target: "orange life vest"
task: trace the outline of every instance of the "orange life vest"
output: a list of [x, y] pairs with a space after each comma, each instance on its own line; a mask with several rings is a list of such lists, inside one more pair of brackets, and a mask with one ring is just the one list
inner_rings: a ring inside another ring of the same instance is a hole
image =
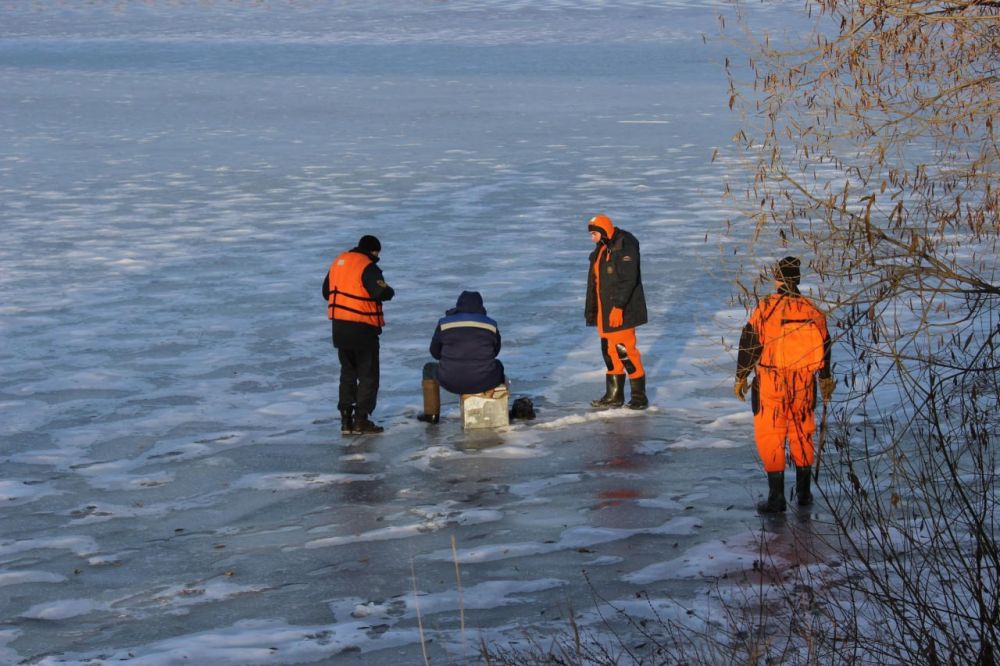
[[769, 297], [754, 314], [750, 323], [757, 331], [762, 350], [759, 366], [787, 370], [803, 370], [811, 373], [822, 367], [824, 360], [824, 342], [828, 334], [824, 316], [804, 297], [779, 294]]
[[348, 251], [337, 257], [331, 264], [328, 280], [329, 291], [328, 308], [328, 319], [358, 322], [378, 327], [385, 325], [381, 302], [371, 298], [362, 281], [363, 272], [372, 261], [367, 255], [359, 252]]

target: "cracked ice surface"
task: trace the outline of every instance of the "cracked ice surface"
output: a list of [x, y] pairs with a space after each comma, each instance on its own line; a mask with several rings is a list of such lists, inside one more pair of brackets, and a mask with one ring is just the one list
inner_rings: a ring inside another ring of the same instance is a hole
[[[0, 272], [0, 663], [421, 663], [421, 640], [437, 660], [476, 651], [479, 639], [517, 638], [522, 627], [565, 628], [567, 608], [598, 627], [590, 586], [626, 607], [644, 591], [664, 618], [701, 606], [698, 593], [727, 572], [750, 569], [757, 556], [752, 504], [762, 485], [746, 407], [729, 396], [733, 359], [720, 340], [735, 341], [744, 314], [728, 305], [730, 272], [714, 236], [731, 213], [720, 204], [726, 159], [708, 159], [731, 135], [719, 44], [701, 44], [722, 2], [634, 2], [607, 8], [600, 2], [324, 4], [140, 3], [4, 5], [0, 62], [0, 192], [3, 214]], [[461, 432], [456, 398], [446, 394], [441, 425], [418, 424], [420, 374], [435, 321], [463, 289], [478, 289], [501, 326], [512, 393], [533, 397], [539, 417], [501, 432]], [[381, 237], [383, 270], [398, 296], [388, 304], [377, 420], [388, 428], [381, 437], [342, 438], [334, 414], [337, 368], [319, 287], [330, 260], [367, 232]], [[645, 412], [589, 410], [604, 373], [595, 334], [582, 323], [588, 220], [601, 210], [640, 238], [651, 322], [638, 331], [653, 406]]]

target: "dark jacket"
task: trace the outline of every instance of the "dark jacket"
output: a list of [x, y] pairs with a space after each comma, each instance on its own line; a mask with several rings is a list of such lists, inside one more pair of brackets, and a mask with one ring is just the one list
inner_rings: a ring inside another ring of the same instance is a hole
[[[339, 349], [364, 349], [378, 346], [378, 337], [382, 331], [381, 327], [359, 322], [345, 321], [334, 319], [332, 323], [332, 337], [333, 345]], [[367, 253], [356, 247], [350, 251], [363, 254], [369, 258], [372, 263], [365, 267], [362, 277], [362, 284], [370, 296], [377, 301], [383, 302], [391, 300], [394, 295], [394, 290], [385, 283], [383, 275], [377, 264], [379, 257]], [[322, 290], [323, 298], [329, 300], [329, 270], [323, 280]]]
[[[603, 318], [603, 331], [610, 332], [632, 328], [647, 323], [648, 319], [641, 276], [639, 242], [630, 232], [616, 227], [609, 241], [597, 244], [589, 259], [585, 313], [586, 325], [597, 326], [599, 297]], [[608, 322], [610, 312], [615, 306], [623, 310], [623, 324], [613, 329]], [[599, 258], [600, 290], [599, 295], [594, 272], [595, 263]], [[602, 254], [602, 246], [607, 248]]]
[[461, 394], [478, 393], [494, 388], [504, 382], [504, 367], [496, 358], [501, 348], [501, 337], [496, 321], [487, 316], [481, 295], [474, 291], [463, 291], [457, 301], [456, 307], [446, 311], [446, 316], [439, 320], [430, 345], [430, 354], [439, 361], [438, 378], [440, 385], [450, 392]]

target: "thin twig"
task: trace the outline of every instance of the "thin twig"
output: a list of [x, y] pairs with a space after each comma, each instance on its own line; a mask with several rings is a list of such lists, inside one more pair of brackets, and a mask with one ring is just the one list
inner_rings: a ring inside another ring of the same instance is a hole
[[413, 586], [414, 600], [414, 606], [417, 619], [421, 647], [425, 666], [429, 666], [430, 663], [427, 649], [419, 603], [416, 582], [414, 561], [411, 556], [411, 577]]

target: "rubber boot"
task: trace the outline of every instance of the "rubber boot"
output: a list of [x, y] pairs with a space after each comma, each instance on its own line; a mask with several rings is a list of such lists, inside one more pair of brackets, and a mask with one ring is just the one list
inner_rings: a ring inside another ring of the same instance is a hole
[[431, 379], [423, 379], [422, 385], [424, 409], [424, 413], [417, 417], [419, 421], [435, 424], [439, 423], [440, 413], [440, 394], [438, 381]]
[[811, 466], [805, 466], [801, 467], [796, 467], [796, 493], [798, 505], [802, 507], [813, 505], [813, 498], [810, 486], [812, 469]]
[[376, 424], [369, 420], [366, 414], [358, 413], [355, 418], [352, 434], [378, 434], [384, 432], [384, 428]]
[[645, 384], [645, 375], [635, 378], [630, 378], [630, 399], [628, 405], [629, 409], [638, 410], [646, 409], [649, 403], [646, 395]]
[[621, 407], [624, 403], [624, 374], [606, 374], [606, 393], [602, 398], [590, 401], [593, 407], [604, 408]]
[[769, 491], [768, 498], [764, 501], [757, 504], [757, 512], [767, 514], [784, 512], [786, 509], [786, 501], [784, 495], [784, 471], [778, 472], [768, 472], [767, 475]]
[[350, 408], [340, 410], [341, 420], [341, 430], [342, 434], [349, 434], [353, 431], [354, 425], [354, 410], [353, 407]]

